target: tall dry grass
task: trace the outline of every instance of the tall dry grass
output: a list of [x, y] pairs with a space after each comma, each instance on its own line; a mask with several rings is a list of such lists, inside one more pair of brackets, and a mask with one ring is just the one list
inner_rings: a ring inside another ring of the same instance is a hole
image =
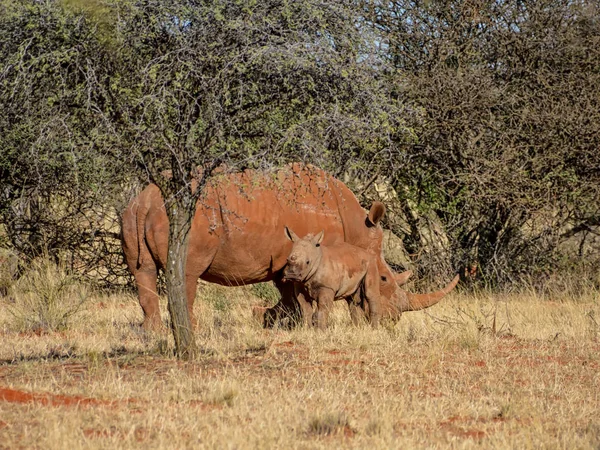
[[[165, 299], [161, 303], [165, 330], [152, 335], [140, 331], [141, 311], [133, 294], [93, 294], [84, 305], [84, 313], [62, 330], [36, 334], [16, 327], [5, 300], [0, 307], [0, 442], [5, 447], [82, 448], [495, 448], [596, 448], [600, 445], [599, 392], [600, 308], [594, 292], [583, 298], [554, 300], [524, 293], [507, 296], [454, 294], [428, 310], [404, 315], [399, 323], [374, 330], [368, 326], [352, 327], [345, 304], [336, 303], [329, 330], [264, 330], [251, 317], [251, 305], [271, 300], [255, 297], [256, 287], [228, 288], [206, 284], [201, 286], [194, 310], [200, 322], [197, 338], [202, 354], [195, 362], [183, 363], [173, 359]], [[2, 397], [2, 388], [37, 394], [93, 399], [103, 403], [77, 407], [64, 404], [64, 398], [17, 403]]]
[[88, 287], [80, 281], [77, 275], [69, 270], [66, 264], [53, 261], [47, 257], [40, 257], [32, 262], [25, 273], [8, 287], [8, 300], [6, 304], [6, 309], [13, 318], [12, 324], [16, 330], [37, 332], [58, 331], [66, 329], [74, 318], [82, 312], [85, 303], [90, 296]]

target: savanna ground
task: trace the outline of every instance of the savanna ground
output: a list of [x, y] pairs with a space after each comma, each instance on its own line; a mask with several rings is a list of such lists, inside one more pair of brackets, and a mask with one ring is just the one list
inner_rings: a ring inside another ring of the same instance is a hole
[[[149, 334], [140, 331], [141, 311], [133, 294], [87, 294], [81, 309], [55, 332], [27, 320], [35, 308], [18, 304], [24, 300], [9, 296], [0, 300], [0, 448], [476, 448], [600, 448], [600, 306], [595, 293], [580, 299], [540, 299], [534, 295], [502, 296], [451, 294], [444, 301], [426, 311], [405, 314], [397, 325], [378, 328], [352, 327], [345, 305], [338, 301], [329, 330], [265, 330], [252, 320], [251, 306], [263, 302], [256, 287], [232, 288], [202, 285], [194, 309], [201, 322], [197, 337], [202, 356], [192, 362], [180, 362], [171, 356], [172, 343], [169, 333]], [[273, 293], [263, 285], [262, 292]]]

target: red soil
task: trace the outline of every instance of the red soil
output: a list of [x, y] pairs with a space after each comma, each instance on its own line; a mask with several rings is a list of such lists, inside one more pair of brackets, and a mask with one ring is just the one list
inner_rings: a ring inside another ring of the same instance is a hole
[[58, 406], [114, 406], [116, 402], [78, 396], [73, 396], [59, 395], [47, 393], [40, 394], [30, 393], [23, 391], [5, 388], [0, 388], [0, 401], [11, 403], [17, 403], [21, 404], [28, 403], [39, 403], [43, 405]]
[[[116, 407], [120, 405], [136, 405], [141, 408], [129, 408], [130, 413], [141, 413], [144, 401], [135, 399], [128, 399], [123, 401], [115, 400], [104, 400], [79, 396], [72, 396], [47, 393], [32, 393], [19, 390], [0, 387], [0, 402], [14, 403], [19, 404], [34, 403], [41, 404], [45, 406], [61, 406], [74, 407], [101, 406]], [[208, 404], [200, 400], [192, 400], [186, 403], [190, 406], [208, 410], [221, 409], [224, 405], [218, 405]], [[0, 430], [8, 425], [0, 420]]]
[[462, 426], [458, 423], [474, 421], [481, 423], [485, 423], [491, 419], [480, 418], [473, 420], [472, 418], [461, 416], [452, 416], [446, 420], [440, 422], [440, 427], [450, 433], [458, 437], [479, 440], [483, 439], [487, 434], [485, 431], [474, 428], [470, 428], [467, 426]]

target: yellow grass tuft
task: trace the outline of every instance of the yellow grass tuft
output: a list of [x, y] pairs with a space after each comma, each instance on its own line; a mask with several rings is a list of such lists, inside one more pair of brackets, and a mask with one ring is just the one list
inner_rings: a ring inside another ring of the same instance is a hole
[[85, 303], [89, 296], [89, 289], [84, 285], [61, 263], [56, 263], [47, 258], [39, 258], [33, 262], [25, 274], [18, 281], [11, 285], [7, 301], [7, 309], [14, 319], [12, 323], [19, 331], [34, 331], [39, 333], [66, 329], [73, 318], [82, 312]]

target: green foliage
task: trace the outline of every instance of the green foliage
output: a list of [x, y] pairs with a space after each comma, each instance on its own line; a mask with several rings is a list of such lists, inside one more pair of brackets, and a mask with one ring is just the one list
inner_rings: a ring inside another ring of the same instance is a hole
[[[112, 55], [114, 68], [107, 94], [113, 122], [128, 151], [116, 156], [137, 164], [168, 196], [181, 191], [181, 183], [190, 185], [192, 172], [198, 165], [210, 169], [217, 162], [226, 163], [231, 170], [241, 167], [274, 167], [290, 160], [306, 160], [342, 170], [352, 160], [372, 163], [371, 153], [390, 147], [386, 133], [402, 135], [404, 130], [396, 101], [392, 100], [377, 74], [377, 67], [372, 58], [373, 36], [359, 32], [359, 11], [354, 4], [343, 2], [238, 2], [216, 1], [200, 4], [180, 0], [173, 2], [150, 1], [123, 5], [119, 12], [117, 31], [122, 46]], [[160, 176], [165, 169], [171, 170], [172, 178], [167, 182]]]
[[258, 283], [251, 285], [250, 292], [257, 297], [263, 300], [270, 306], [275, 305], [281, 296], [279, 292], [273, 283], [268, 282], [266, 283]]
[[7, 249], [0, 248], [0, 297], [1, 297], [7, 294], [17, 277], [19, 268], [19, 263], [18, 256], [13, 252]]
[[104, 120], [94, 109], [94, 94], [88, 81], [94, 76], [93, 61], [103, 56], [102, 47], [96, 37], [96, 27], [78, 15], [62, 9], [57, 2], [24, 2], [4, 1], [0, 7], [0, 108], [3, 112], [0, 117], [0, 218], [12, 247], [25, 257], [32, 258], [47, 251], [54, 255], [66, 250], [72, 254], [74, 265], [85, 271], [95, 270], [98, 265], [108, 265], [105, 256], [114, 255], [115, 237], [110, 218], [119, 194], [124, 189], [118, 184], [123, 178], [122, 167], [106, 157], [106, 146], [110, 146], [111, 137], [102, 129]]
[[221, 289], [216, 289], [207, 297], [210, 303], [211, 303], [215, 310], [221, 313], [225, 313], [230, 311], [232, 305], [231, 301], [228, 297], [227, 293]]
[[[349, 2], [305, 0], [294, 2], [265, 1], [117, 0], [1, 0], [0, 9], [0, 215], [3, 240], [22, 257], [33, 258], [47, 249], [53, 257], [68, 252], [72, 267], [114, 284], [122, 273], [116, 217], [137, 182], [155, 181], [165, 196], [168, 216], [183, 211], [189, 219], [212, 170], [271, 169], [290, 161], [312, 162], [339, 176], [365, 181], [377, 176], [389, 179], [399, 199], [397, 215], [409, 224], [389, 223], [400, 233], [410, 254], [422, 255], [416, 262], [426, 273], [440, 273], [442, 259], [455, 270], [475, 264], [482, 279], [491, 284], [513, 282], [534, 271], [542, 277], [564, 263], [567, 242], [571, 256], [586, 257], [589, 239], [600, 224], [600, 118], [597, 106], [600, 89], [597, 62], [600, 58], [598, 5], [593, 1], [537, 0], [530, 2]], [[449, 250], [436, 258], [430, 236], [446, 234]]]

